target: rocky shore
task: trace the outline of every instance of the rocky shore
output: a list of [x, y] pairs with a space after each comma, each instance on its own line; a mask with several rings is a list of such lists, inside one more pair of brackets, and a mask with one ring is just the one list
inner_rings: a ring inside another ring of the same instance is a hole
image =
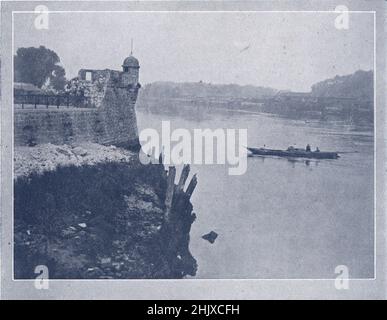
[[73, 166], [91, 165], [109, 162], [119, 162], [132, 163], [137, 159], [137, 154], [129, 150], [112, 146], [106, 146], [95, 143], [88, 142], [84, 143], [57, 145], [49, 143], [37, 145], [33, 147], [23, 146], [15, 146], [14, 155], [14, 179], [36, 173], [41, 173], [55, 170], [57, 167], [75, 165]]
[[136, 154], [124, 149], [88, 143], [81, 145], [49, 145], [30, 147], [19, 147], [15, 152], [14, 220], [15, 278], [36, 278], [35, 267], [39, 265], [47, 265], [50, 279], [141, 279], [181, 278], [187, 275], [195, 275], [197, 267], [196, 261], [189, 252], [189, 231], [195, 218], [190, 201], [190, 197], [196, 184], [196, 180], [190, 184], [187, 191], [182, 191], [188, 174], [189, 167], [184, 168], [186, 177], [181, 178], [178, 185], [174, 184], [175, 168], [170, 168], [167, 173], [163, 164], [141, 165]]

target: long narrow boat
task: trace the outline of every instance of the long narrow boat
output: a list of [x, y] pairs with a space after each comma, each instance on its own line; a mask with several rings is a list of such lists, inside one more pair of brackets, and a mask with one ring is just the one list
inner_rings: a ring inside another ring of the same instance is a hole
[[322, 159], [335, 159], [339, 158], [339, 154], [336, 152], [308, 151], [304, 149], [294, 148], [291, 147], [286, 150], [281, 150], [261, 148], [256, 148], [246, 147], [253, 155], [268, 156], [288, 157], [299, 158]]

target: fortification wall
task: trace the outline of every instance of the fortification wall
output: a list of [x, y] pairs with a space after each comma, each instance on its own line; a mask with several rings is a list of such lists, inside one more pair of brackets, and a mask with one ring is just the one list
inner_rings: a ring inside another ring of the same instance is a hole
[[86, 108], [73, 107], [69, 108], [63, 107], [57, 108], [28, 109], [14, 108], [14, 145], [32, 145], [45, 143], [62, 144], [81, 142], [94, 142], [107, 145], [108, 144], [125, 147], [132, 149], [139, 149], [139, 143], [135, 105], [140, 85], [123, 85], [121, 78], [121, 71], [107, 70], [86, 70], [92, 74], [89, 82], [85, 77], [85, 71], [81, 69], [79, 79], [76, 79], [76, 85], [83, 88], [85, 96], [91, 98], [93, 107]]
[[101, 108], [91, 108], [27, 109], [15, 108], [14, 115], [14, 145], [26, 145], [47, 143], [62, 144], [77, 142], [94, 142], [102, 144], [109, 144], [136, 149], [139, 147], [137, 124], [135, 109], [135, 104], [137, 97], [137, 89], [107, 88], [102, 104]]

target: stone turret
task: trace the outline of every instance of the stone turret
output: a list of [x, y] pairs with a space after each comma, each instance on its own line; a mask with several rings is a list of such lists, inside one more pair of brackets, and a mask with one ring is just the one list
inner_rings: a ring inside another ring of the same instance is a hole
[[138, 85], [139, 77], [139, 62], [134, 56], [130, 55], [129, 57], [125, 58], [125, 59], [122, 66], [123, 70], [121, 76], [122, 85], [125, 86], [136, 86]]

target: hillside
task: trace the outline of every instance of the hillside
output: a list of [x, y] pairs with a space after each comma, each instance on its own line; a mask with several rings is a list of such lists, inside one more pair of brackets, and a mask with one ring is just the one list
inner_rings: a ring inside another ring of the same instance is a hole
[[[242, 86], [234, 84], [215, 84], [199, 82], [187, 82], [183, 83], [167, 82], [156, 82], [145, 85], [139, 93], [139, 100], [142, 101], [151, 98], [165, 99], [184, 98], [213, 98], [217, 97], [221, 98], [246, 99], [256, 99], [273, 96], [279, 92], [279, 90], [266, 87], [258, 87], [250, 85]], [[373, 94], [373, 70], [367, 71], [359, 70], [352, 74], [341, 76], [338, 75], [333, 78], [327, 79], [312, 85], [310, 95], [314, 96], [323, 97], [350, 98], [357, 98], [367, 100], [372, 100]]]
[[157, 82], [146, 85], [141, 89], [136, 106], [149, 112], [178, 115], [185, 118], [191, 117], [196, 120], [202, 119], [206, 113], [222, 110], [239, 110], [269, 113], [299, 119], [342, 120], [349, 121], [353, 123], [365, 123], [369, 124], [373, 122], [373, 71], [365, 71], [359, 70], [352, 74], [336, 77], [313, 84], [310, 92], [303, 92], [281, 91], [270, 88], [249, 86], [241, 86], [233, 84], [225, 85], [214, 85], [206, 83], [187, 83]]
[[241, 86], [234, 84], [223, 84], [225, 85], [206, 83], [201, 82], [191, 83], [158, 82], [145, 85], [141, 90], [139, 96], [139, 100], [149, 98], [161, 98], [165, 99], [170, 98], [197, 97], [203, 98], [216, 97], [220, 97], [224, 98], [228, 97], [237, 98], [259, 98], [265, 96], [272, 96], [278, 91], [271, 88], [250, 86], [252, 85]]
[[319, 82], [312, 86], [311, 94], [314, 96], [327, 97], [350, 98], [355, 98], [367, 100], [373, 100], [373, 70], [367, 71], [359, 70], [352, 74], [343, 76], [339, 76]]

